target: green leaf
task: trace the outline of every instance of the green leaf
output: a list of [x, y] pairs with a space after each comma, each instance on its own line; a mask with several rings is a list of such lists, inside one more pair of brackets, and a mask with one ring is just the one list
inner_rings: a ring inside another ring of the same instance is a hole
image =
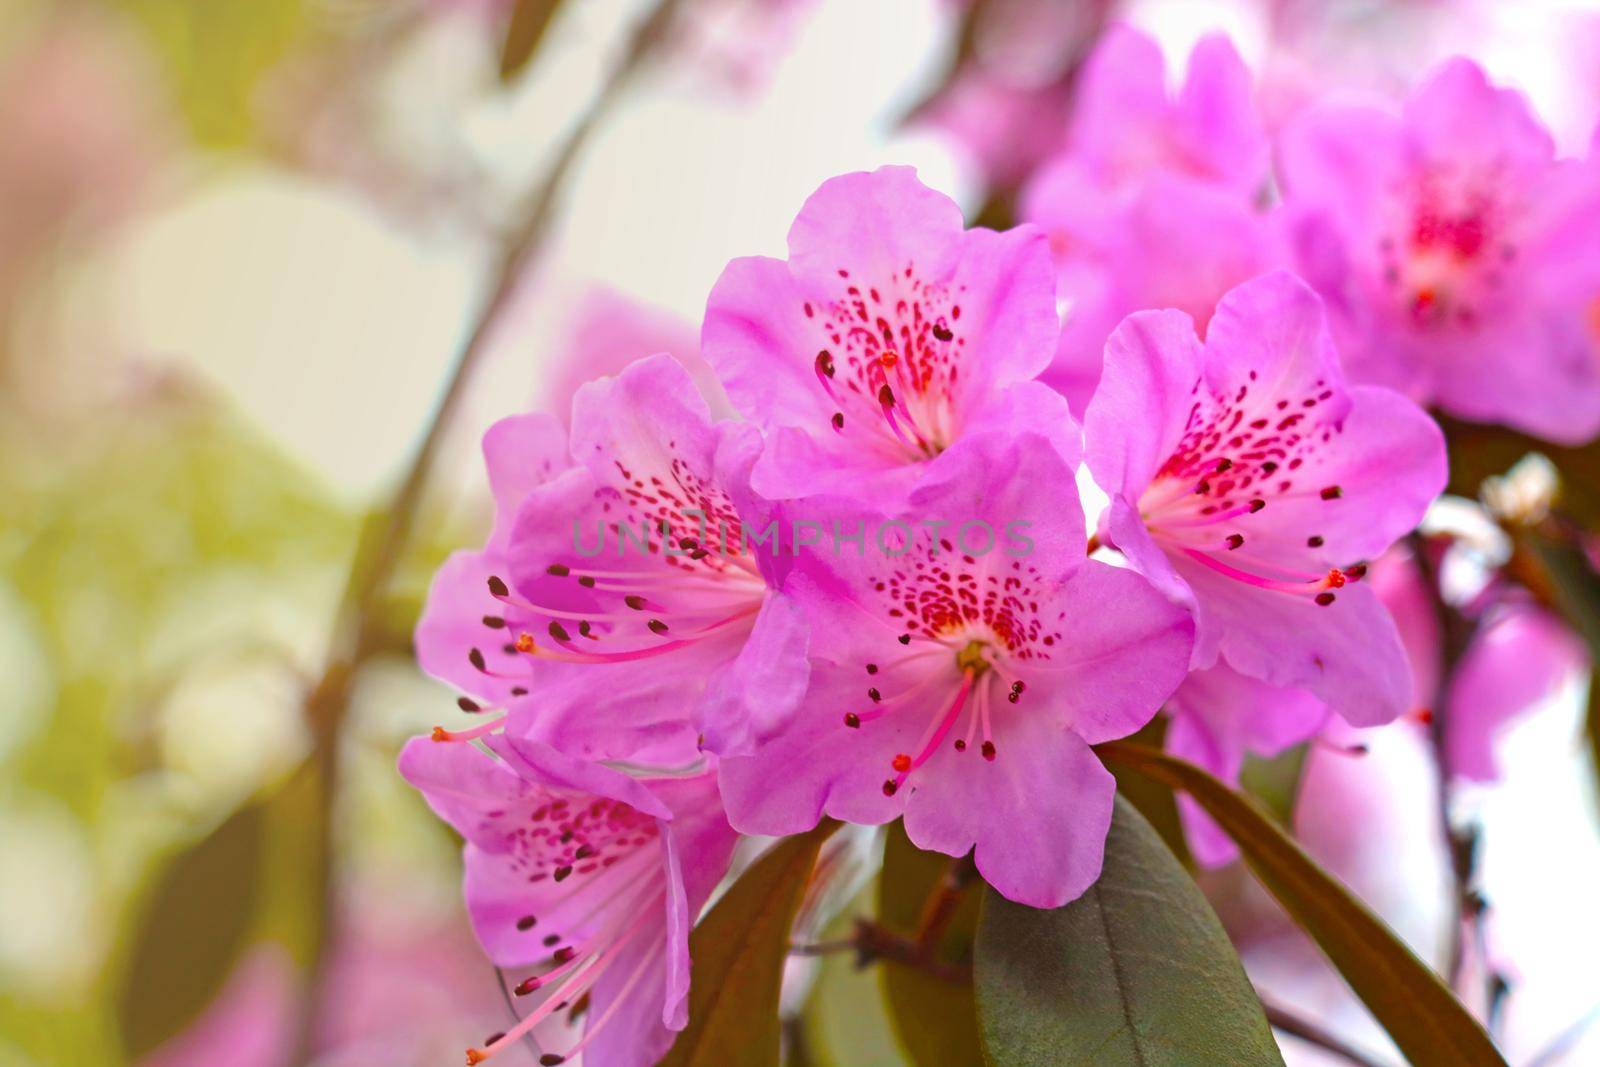
[[[1171, 851], [1187, 869], [1194, 869], [1195, 865], [1189, 850], [1179, 815], [1174, 793], [1170, 788], [1145, 776], [1121, 771], [1115, 767], [1109, 767], [1116, 780], [1117, 792], [1131, 803], [1158, 833]], [[1158, 715], [1128, 739], [1161, 750], [1170, 721], [1167, 715]]]
[[266, 75], [318, 28], [306, 0], [253, 0], [249, 3], [208, 0], [108, 0], [113, 6], [126, 10], [145, 28], [165, 68], [175, 96], [197, 142], [205, 148], [235, 148], [246, 144], [256, 137], [258, 90]]
[[1166, 754], [1116, 741], [1096, 748], [1106, 761], [1127, 766], [1189, 793], [1235, 841], [1258, 879], [1313, 938], [1412, 1064], [1422, 1067], [1472, 1067], [1505, 1064], [1488, 1036], [1448, 989], [1374, 914], [1312, 860], [1253, 803], [1199, 768]]
[[250, 803], [180, 855], [167, 867], [151, 897], [137, 933], [118, 1006], [120, 1028], [129, 1059], [135, 1060], [159, 1046], [195, 1019], [227, 978], [244, 945], [255, 914], [260, 877], [264, 822], [260, 805]]
[[776, 1067], [779, 1061], [780, 1030], [778, 1004], [783, 965], [788, 954], [792, 926], [822, 843], [838, 828], [838, 823], [828, 819], [811, 832], [782, 840], [741, 876], [690, 934], [692, 969], [688, 1024], [658, 1067]]
[[503, 84], [511, 84], [531, 61], [561, 5], [561, 0], [517, 0], [512, 10], [500, 58], [499, 76]]
[[[973, 987], [970, 983], [956, 984], [898, 962], [883, 960], [879, 967], [881, 988], [899, 1041], [914, 1064], [937, 1067], [950, 1064], [982, 1062]], [[949, 856], [919, 850], [911, 843], [899, 821], [888, 827], [882, 870], [879, 877], [877, 914], [881, 924], [889, 930], [909, 937], [916, 934], [928, 901], [939, 889], [952, 862]], [[971, 960], [981, 896], [975, 885], [964, 892], [936, 947], [936, 957], [951, 964]]]
[[975, 974], [980, 1022], [989, 1062], [1000, 1067], [1037, 1067], [1081, 1064], [1096, 1067], [1188, 1067], [1210, 1063], [1283, 1065], [1259, 1001], [1222, 926], [1194, 882], [1137, 810], [1119, 795], [1107, 841], [1102, 875], [1081, 897], [1058, 909], [1040, 910], [1013, 903], [990, 889], [985, 895], [978, 932]]
[[1247, 756], [1240, 772], [1240, 785], [1244, 792], [1258, 800], [1278, 823], [1287, 828], [1293, 825], [1293, 813], [1310, 745], [1302, 743], [1291, 747], [1272, 757]]

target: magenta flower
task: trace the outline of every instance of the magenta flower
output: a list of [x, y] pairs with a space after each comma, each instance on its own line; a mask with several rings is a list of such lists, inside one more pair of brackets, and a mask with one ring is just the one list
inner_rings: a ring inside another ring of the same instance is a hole
[[1222, 299], [1202, 346], [1187, 315], [1175, 311], [1141, 312], [1126, 319], [1107, 345], [1105, 375], [1086, 415], [1087, 460], [1096, 482], [1111, 495], [1101, 535], [1168, 594], [1196, 608], [1196, 668], [1209, 667], [1222, 655], [1232, 669], [1274, 685], [1307, 689], [1355, 724], [1389, 721], [1410, 706], [1410, 675], [1394, 624], [1370, 589], [1358, 583], [1369, 561], [1415, 526], [1446, 480], [1443, 436], [1414, 404], [1389, 390], [1344, 385], [1319, 299], [1296, 278], [1278, 272], [1240, 286]]
[[1547, 612], [1525, 604], [1513, 604], [1494, 612], [1478, 629], [1451, 678], [1444, 720], [1445, 753], [1449, 773], [1475, 781], [1495, 781], [1500, 774], [1495, 752], [1501, 734], [1511, 722], [1559, 692], [1561, 687], [1588, 672], [1589, 658], [1583, 642], [1558, 619]]
[[[417, 641], [425, 669], [508, 709], [508, 717], [444, 739], [480, 736], [505, 722], [510, 731], [589, 758], [633, 758], [665, 765], [694, 759], [703, 733], [707, 747], [733, 751], [754, 731], [784, 716], [806, 687], [805, 628], [798, 612], [769, 596], [775, 566], [774, 514], [747, 491], [748, 470], [761, 446], [751, 426], [710, 420], [704, 401], [681, 365], [662, 354], [637, 362], [616, 378], [585, 385], [574, 400], [571, 465], [528, 489], [517, 504], [518, 518], [508, 536], [499, 526], [485, 553], [452, 561], [438, 579]], [[508, 484], [525, 459], [490, 453], [512, 465], [495, 476]]]
[[531, 970], [514, 991], [535, 1004], [514, 1027], [466, 1054], [469, 1065], [489, 1060], [585, 997], [583, 1038], [562, 1053], [547, 1053], [541, 1062], [558, 1063], [583, 1053], [586, 1062], [641, 1066], [656, 1062], [686, 1023], [689, 977], [688, 932], [726, 867], [736, 838], [721, 813], [713, 774], [684, 778], [634, 779], [602, 766], [572, 759], [536, 742], [497, 735], [489, 740], [499, 760], [473, 747], [413, 739], [401, 753], [400, 770], [439, 815], [464, 837], [465, 891], [469, 914], [480, 943], [497, 967]]
[[734, 405], [769, 433], [768, 447], [751, 477], [758, 491], [777, 499], [827, 492], [865, 497], [906, 493], [924, 465], [959, 439], [984, 428], [1031, 427], [1057, 434], [1067, 418], [1066, 407], [1047, 389], [1031, 381], [1047, 363], [1058, 325], [1048, 253], [1042, 234], [1027, 226], [1002, 233], [964, 229], [960, 209], [948, 198], [920, 184], [911, 168], [889, 167], [830, 179], [809, 198], [790, 230], [788, 261], [753, 256], [730, 262], [709, 297], [702, 337], [702, 354], [717, 370]]
[[1228, 289], [1285, 261], [1276, 230], [1255, 204], [1267, 178], [1267, 141], [1252, 103], [1250, 75], [1226, 38], [1210, 36], [1197, 44], [1190, 58], [1187, 80], [1175, 99], [1167, 94], [1163, 56], [1155, 40], [1121, 24], [1109, 30], [1084, 68], [1070, 137], [1064, 150], [1040, 170], [1021, 198], [1021, 217], [1047, 231], [1059, 272], [1059, 290], [1068, 307], [1055, 359], [1042, 379], [1065, 394], [1076, 412], [1083, 412], [1098, 381], [1106, 338], [1125, 316], [1139, 310], [1174, 307], [1189, 313], [1203, 329], [1217, 301]]
[[1266, 184], [1269, 158], [1268, 142], [1251, 98], [1251, 77], [1228, 39], [1213, 35], [1198, 42], [1190, 56], [1186, 81], [1175, 98], [1167, 92], [1165, 63], [1158, 43], [1141, 32], [1120, 23], [1107, 31], [1086, 64], [1079, 82], [1076, 106], [1065, 150], [1040, 172], [1026, 198], [1048, 221], [1053, 240], [1088, 239], [1093, 245], [1119, 225], [1114, 209], [1153, 178], [1168, 176], [1231, 192], [1241, 204], [1257, 197]]
[[[542, 413], [509, 417], [496, 423], [484, 435], [482, 447], [495, 507], [494, 527], [483, 550], [454, 552], [435, 575], [413, 639], [418, 662], [425, 672], [469, 695], [461, 705], [470, 710], [504, 706], [527, 695], [527, 680], [477, 668], [472, 650], [486, 643], [486, 617], [494, 617], [499, 608], [486, 594], [489, 578], [509, 571], [509, 544], [518, 506], [534, 488], [570, 467], [566, 433], [557, 419]], [[504, 642], [488, 642], [491, 649]]]
[[[1189, 314], [1203, 333], [1220, 298], [1235, 286], [1287, 261], [1278, 226], [1231, 190], [1168, 174], [1157, 174], [1090, 223], [1092, 231], [1079, 226], [1084, 196], [1068, 182], [1042, 181], [1031, 190], [1023, 206], [1024, 217], [1046, 229], [1056, 253], [1059, 291], [1069, 304], [1053, 361], [1040, 379], [1066, 396], [1074, 412], [1084, 412], [1100, 379], [1105, 344], [1112, 331], [1129, 313], [1171, 307]], [[1100, 225], [1113, 218], [1115, 226]]]
[[1399, 116], [1376, 109], [1331, 106], [1310, 109], [1288, 126], [1282, 140], [1281, 170], [1299, 269], [1326, 299], [1350, 374], [1357, 380], [1385, 384], [1464, 418], [1508, 424], [1554, 440], [1577, 444], [1600, 432], [1600, 329], [1593, 309], [1600, 292], [1600, 185], [1591, 166], [1555, 159], [1552, 141], [1517, 92], [1492, 88], [1476, 64], [1459, 58], [1448, 63], [1412, 95]]
[[[1245, 676], [1221, 664], [1191, 673], [1168, 702], [1172, 716], [1164, 745], [1170, 753], [1203, 767], [1226, 782], [1237, 783], [1246, 756], [1271, 757], [1318, 734], [1327, 720], [1329, 708], [1321, 701], [1303, 690], [1279, 687]], [[1196, 861], [1209, 868], [1229, 864], [1239, 854], [1235, 842], [1186, 794], [1179, 794], [1177, 801], [1189, 848]]]
[[730, 819], [743, 833], [790, 834], [809, 828], [824, 814], [855, 823], [880, 824], [903, 815], [908, 835], [919, 847], [959, 856], [974, 848], [977, 867], [989, 883], [1012, 900], [1053, 907], [1077, 896], [1097, 877], [1112, 805], [1113, 781], [1088, 746], [1138, 730], [1182, 679], [1191, 653], [1192, 621], [1136, 574], [1085, 558], [1085, 536], [1071, 465], [1042, 434], [974, 434], [935, 459], [903, 512], [865, 516], [842, 504], [831, 516], [847, 530], [869, 530], [864, 552], [844, 545], [798, 558], [784, 591], [813, 621], [811, 689], [786, 726], [750, 755], [722, 761], [721, 780]]
[[699, 339], [694, 325], [669, 312], [646, 305], [609, 287], [594, 286], [581, 295], [564, 327], [542, 395], [541, 407], [564, 418], [569, 414], [579, 388], [604, 376], [615, 376], [643, 355], [667, 352], [684, 366], [707, 402], [713, 417], [723, 418], [734, 414], [711, 367], [699, 356]]

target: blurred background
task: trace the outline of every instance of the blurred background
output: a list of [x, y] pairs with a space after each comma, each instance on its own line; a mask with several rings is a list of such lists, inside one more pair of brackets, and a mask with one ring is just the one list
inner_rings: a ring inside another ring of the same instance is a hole
[[[1314, 86], [1393, 94], [1456, 51], [1526, 92], [1567, 152], [1586, 147], [1600, 111], [1600, 12], [1579, 3], [1019, 0], [0, 0], [0, 1065], [442, 1065], [509, 1018], [495, 974], [477, 952], [459, 909], [457, 845], [392, 770], [405, 737], [460, 720], [452, 692], [417, 672], [408, 637], [432, 571], [450, 550], [482, 539], [490, 511], [476, 440], [495, 417], [565, 403], [574, 382], [661, 347], [690, 359], [707, 290], [730, 257], [781, 253], [788, 221], [827, 176], [904, 161], [983, 220], [1001, 217], [1017, 182], [1049, 144], [1023, 131], [1063, 129], [1074, 69], [1107, 19], [1130, 20], [1158, 37], [1176, 69], [1200, 34], [1224, 29], [1253, 68], [1268, 117], [1292, 115]], [[1498, 919], [1483, 953], [1510, 992], [1492, 1008], [1515, 1064], [1600, 1063], [1593, 960], [1600, 956], [1600, 834], [1581, 732], [1581, 677], [1501, 737], [1501, 779], [1463, 797], [1481, 831], [1480, 873]], [[1424, 736], [1401, 723], [1362, 739], [1366, 755], [1312, 746], [1297, 819], [1307, 843], [1430, 960], [1442, 952], [1448, 877]], [[1386, 1042], [1340, 984], [1231, 869], [1210, 882], [1258, 980], [1384, 1061]], [[797, 1063], [898, 1064], [846, 959], [833, 959], [794, 997], [790, 1049]]]

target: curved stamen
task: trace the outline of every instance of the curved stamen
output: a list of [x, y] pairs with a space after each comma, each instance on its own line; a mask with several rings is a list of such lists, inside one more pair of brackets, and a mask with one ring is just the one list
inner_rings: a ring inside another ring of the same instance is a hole
[[[1304, 581], [1286, 581], [1267, 578], [1233, 567], [1205, 552], [1183, 546], [1182, 551], [1190, 558], [1225, 576], [1258, 588], [1305, 596], [1316, 596], [1319, 603], [1332, 603], [1332, 594], [1326, 591], [1344, 587], [1348, 578], [1340, 568], [1331, 568], [1323, 578]], [[1327, 601], [1322, 600], [1323, 595], [1329, 597]]]
[[503, 715], [492, 720], [466, 730], [452, 731], [439, 726], [434, 727], [430, 738], [435, 742], [461, 742], [473, 740], [487, 735], [502, 727], [507, 717]]
[[[959, 717], [973, 686], [975, 674], [970, 669], [963, 672], [962, 683], [948, 708], [931, 722], [918, 744], [918, 754], [912, 758], [903, 754], [895, 756], [895, 767], [899, 774], [895, 781], [897, 787], [903, 784], [910, 773], [925, 764], [947, 735]], [[909, 759], [909, 764], [902, 766], [903, 759]]]
[[[536, 1008], [510, 1029], [485, 1046], [468, 1049], [465, 1056], [469, 1067], [485, 1062], [505, 1048], [515, 1044], [563, 1005], [576, 1000], [589, 990], [604, 971], [625, 948], [652, 915], [650, 909], [642, 909], [628, 930], [617, 938], [598, 955], [578, 956], [571, 961], [583, 964], [572, 974]], [[564, 963], [557, 969], [565, 969], [570, 964]]]

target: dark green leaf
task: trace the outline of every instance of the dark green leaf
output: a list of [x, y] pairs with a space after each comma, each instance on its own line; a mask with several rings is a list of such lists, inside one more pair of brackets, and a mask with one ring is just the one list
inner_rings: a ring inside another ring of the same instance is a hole
[[1201, 769], [1163, 753], [1115, 741], [1097, 748], [1107, 762], [1127, 766], [1189, 793], [1236, 842], [1257, 877], [1287, 911], [1311, 935], [1411, 1063], [1420, 1067], [1472, 1067], [1505, 1064], [1489, 1037], [1444, 984], [1378, 918], [1314, 862], [1254, 804]]
[[789, 950], [791, 928], [822, 843], [839, 827], [831, 819], [810, 832], [781, 841], [740, 877], [690, 935], [692, 970], [688, 1025], [658, 1067], [775, 1067], [779, 1061], [778, 1001], [783, 965]]
[[138, 1059], [176, 1034], [196, 1017], [224, 983], [240, 953], [255, 914], [261, 870], [263, 820], [261, 807], [249, 804], [179, 856], [163, 872], [138, 929], [118, 1007], [122, 1039], [130, 1059]]
[[[1118, 793], [1128, 800], [1151, 825], [1183, 865], [1191, 870], [1195, 866], [1183, 831], [1173, 791], [1167, 786], [1142, 775], [1124, 772], [1113, 766], [1108, 768], [1116, 779]], [[1165, 715], [1158, 715], [1128, 739], [1161, 750], [1170, 719]]]
[[1010, 902], [992, 890], [986, 892], [978, 932], [975, 974], [980, 1022], [990, 1061], [999, 1067], [1058, 1067], [1062, 1065], [1177, 1067], [1222, 1063], [1237, 1067], [1283, 1063], [1262, 1008], [1221, 925], [1198, 888], [1143, 817], [1124, 798], [1118, 797], [1100, 879], [1082, 896], [1059, 909], [1041, 910]]
[[[884, 959], [879, 968], [882, 991], [900, 1043], [914, 1063], [932, 1067], [981, 1062], [973, 987], [969, 983], [957, 984], [894, 961]], [[950, 857], [917, 849], [910, 841], [899, 821], [888, 827], [883, 864], [878, 887], [878, 919], [889, 931], [910, 937], [916, 934], [930, 898], [938, 891], [952, 865]], [[971, 959], [981, 895], [976, 884], [962, 893], [936, 947], [936, 958], [956, 965]]]
[[512, 10], [500, 58], [499, 75], [502, 83], [508, 84], [514, 81], [535, 55], [561, 4], [561, 0], [517, 0]]

